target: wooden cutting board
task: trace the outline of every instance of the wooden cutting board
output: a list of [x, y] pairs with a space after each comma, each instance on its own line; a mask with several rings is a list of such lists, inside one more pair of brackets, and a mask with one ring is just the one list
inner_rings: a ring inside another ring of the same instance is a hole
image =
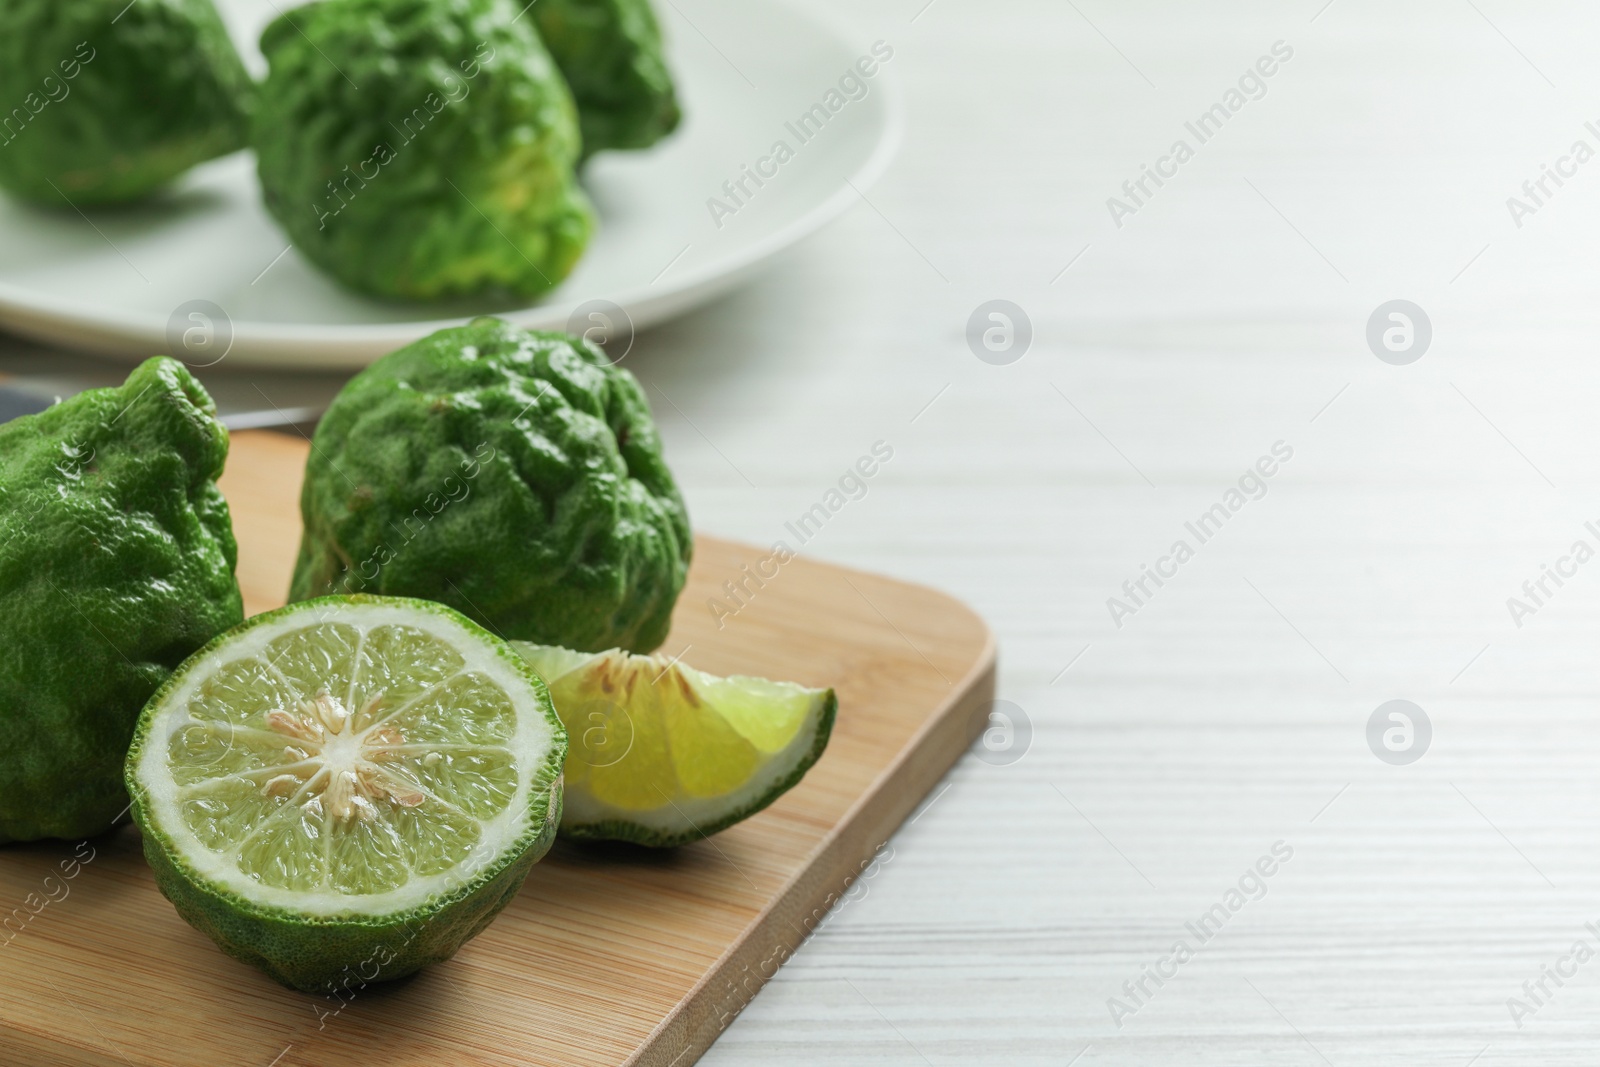
[[[459, 1065], [686, 1066], [693, 1063], [805, 938], [983, 726], [994, 683], [995, 645], [983, 622], [960, 603], [925, 588], [795, 557], [734, 615], [717, 618], [707, 601], [769, 550], [699, 537], [692, 572], [663, 651], [716, 674], [745, 673], [836, 687], [841, 707], [828, 751], [801, 784], [760, 815], [706, 841], [668, 852], [558, 842], [510, 907], [454, 959], [406, 981], [362, 989], [345, 1001], [292, 992], [225, 956], [178, 917], [154, 886], [132, 827], [89, 841], [0, 848], [0, 941], [0, 1064], [206, 1067], [455, 1067]], [[239, 575], [248, 614], [282, 604], [299, 538], [298, 496], [306, 442], [270, 433], [239, 433], [223, 480], [240, 546]]]

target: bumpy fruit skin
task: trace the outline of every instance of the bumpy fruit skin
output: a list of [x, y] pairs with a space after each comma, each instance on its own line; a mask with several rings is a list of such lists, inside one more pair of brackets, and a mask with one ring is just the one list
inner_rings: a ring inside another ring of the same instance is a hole
[[242, 619], [241, 597], [234, 575], [236, 548], [226, 504], [216, 485], [229, 444], [209, 396], [181, 365], [163, 356], [142, 363], [121, 387], [84, 393], [42, 412], [0, 425], [0, 841], [82, 837], [105, 831], [127, 808], [121, 766], [140, 711], [151, 694], [190, 653]]
[[[190, 669], [205, 670], [208, 658], [245, 631], [313, 606], [333, 618], [343, 602], [371, 601], [371, 596], [328, 597], [255, 615], [245, 625], [219, 635], [181, 666], [151, 699], [127, 753], [125, 771], [131, 806], [156, 883], [185, 921], [214, 940], [227, 955], [258, 968], [285, 986], [346, 1001], [371, 983], [398, 979], [452, 957], [465, 942], [480, 934], [516, 896], [530, 872], [552, 846], [562, 814], [562, 768], [568, 743], [543, 681], [510, 646], [503, 647], [502, 659], [517, 668], [538, 695], [559, 738], [542, 766], [530, 772], [538, 786], [529, 791], [527, 828], [495, 857], [468, 871], [458, 887], [410, 911], [373, 915], [353, 914], [320, 919], [254, 902], [211, 882], [188, 862], [150, 815], [150, 798], [137, 772], [157, 709]], [[418, 604], [425, 610], [448, 612], [438, 604]]]
[[572, 96], [528, 18], [520, 18], [510, 0], [327, 0], [287, 11], [265, 29], [260, 45], [271, 66], [255, 116], [255, 147], [267, 207], [307, 258], [353, 289], [380, 297], [420, 300], [484, 294], [527, 298], [543, 293], [565, 278], [581, 255], [593, 228], [593, 211], [573, 176], [581, 142]]
[[585, 157], [606, 149], [642, 149], [658, 142], [676, 129], [681, 115], [671, 74], [663, 56], [662, 34], [649, 0], [540, 0], [530, 9], [545, 43], [568, 82], [578, 105]]
[[4, 0], [0, 2], [0, 118], [0, 186], [22, 198], [61, 207], [121, 202], [145, 196], [197, 164], [246, 146], [253, 85], [211, 0]]
[[500, 636], [594, 652], [617, 647], [643, 652], [661, 644], [687, 573], [692, 543], [685, 507], [665, 462], [646, 399], [631, 373], [608, 365], [591, 344], [565, 335], [524, 331], [497, 319], [481, 318], [463, 327], [446, 329], [386, 356], [350, 381], [324, 416], [313, 441], [301, 501], [305, 530], [289, 598], [298, 600], [334, 592], [366, 592], [436, 600], [455, 608]]

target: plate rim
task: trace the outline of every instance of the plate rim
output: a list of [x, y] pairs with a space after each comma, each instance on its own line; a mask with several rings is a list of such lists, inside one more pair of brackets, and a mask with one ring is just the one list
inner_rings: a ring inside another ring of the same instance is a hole
[[[897, 71], [881, 66], [875, 80], [882, 128], [865, 160], [834, 190], [797, 217], [762, 238], [686, 273], [671, 290], [647, 294], [648, 284], [608, 297], [630, 314], [636, 328], [645, 328], [676, 314], [669, 309], [631, 315], [633, 306], [654, 304], [664, 308], [676, 302], [692, 305], [740, 284], [752, 268], [810, 236], [841, 215], [884, 175], [902, 144], [907, 123], [905, 90]], [[229, 320], [232, 331], [228, 356], [233, 364], [335, 367], [365, 366], [386, 352], [441, 329], [462, 324], [477, 316], [468, 314], [405, 322], [316, 324]], [[87, 300], [67, 300], [0, 281], [0, 329], [52, 343], [129, 360], [146, 358], [136, 350], [166, 346], [167, 317], [144, 311], [107, 309]], [[493, 314], [521, 326], [564, 320], [591, 297], [507, 309]], [[842, 18], [789, 0], [767, 0], [825, 32], [836, 44], [853, 48], [853, 37]], [[313, 346], [327, 346], [316, 353], [305, 351]]]

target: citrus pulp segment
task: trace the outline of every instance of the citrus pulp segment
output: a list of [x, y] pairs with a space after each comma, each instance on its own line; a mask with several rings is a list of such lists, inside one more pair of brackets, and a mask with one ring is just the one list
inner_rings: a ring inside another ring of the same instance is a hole
[[542, 682], [504, 643], [441, 604], [391, 598], [330, 596], [258, 616], [214, 641], [185, 663], [144, 709], [129, 756], [128, 785], [158, 883], [183, 916], [226, 950], [297, 988], [325, 992], [347, 983], [394, 978], [449, 956], [502, 908], [549, 845], [560, 817], [565, 735]]
[[571, 740], [566, 762], [562, 835], [583, 839], [625, 840], [652, 846], [672, 846], [703, 838], [762, 810], [797, 783], [820, 756], [828, 741], [838, 705], [834, 691], [751, 677], [717, 677], [660, 656], [631, 655], [618, 649], [596, 655], [514, 641], [513, 645], [545, 679]]

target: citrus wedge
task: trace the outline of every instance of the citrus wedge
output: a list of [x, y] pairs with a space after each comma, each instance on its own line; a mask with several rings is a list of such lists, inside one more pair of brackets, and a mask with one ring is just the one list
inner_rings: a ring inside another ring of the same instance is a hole
[[710, 675], [661, 656], [633, 655], [617, 650], [596, 654], [511, 642], [545, 680], [572, 741], [566, 758], [562, 835], [576, 839], [623, 840], [662, 848], [705, 838], [761, 810], [801, 780], [827, 745], [838, 705], [833, 691], [750, 677]]
[[342, 995], [370, 982], [396, 978], [451, 956], [515, 895], [533, 864], [549, 849], [560, 815], [565, 734], [542, 682], [507, 645], [449, 608], [423, 601], [359, 596], [321, 598], [257, 616], [213, 641], [183, 664], [143, 710], [127, 762], [127, 784], [156, 881], [183, 917], [227, 952], [297, 989]]

